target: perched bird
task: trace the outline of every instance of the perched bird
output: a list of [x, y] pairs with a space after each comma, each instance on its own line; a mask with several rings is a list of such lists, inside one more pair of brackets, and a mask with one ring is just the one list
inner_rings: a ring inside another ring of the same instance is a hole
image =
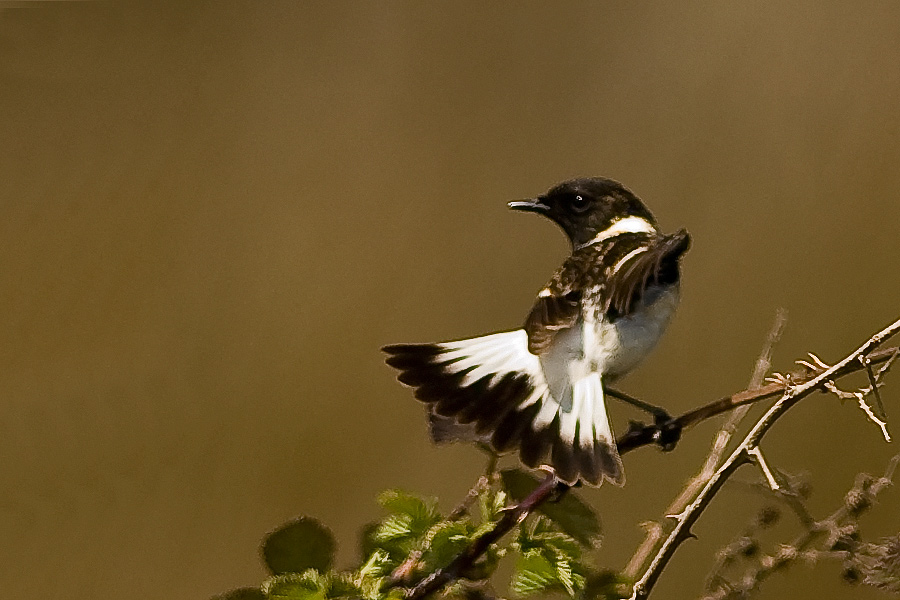
[[415, 388], [415, 397], [428, 404], [435, 418], [470, 427], [499, 453], [518, 448], [521, 461], [532, 468], [548, 463], [563, 482], [599, 485], [606, 479], [617, 485], [624, 484], [624, 472], [606, 410], [604, 386], [633, 369], [656, 344], [670, 320], [679, 301], [679, 261], [691, 242], [685, 229], [666, 236], [659, 231], [655, 219], [639, 198], [617, 181], [600, 177], [575, 179], [561, 183], [535, 199], [509, 202], [511, 209], [542, 214], [559, 225], [571, 241], [572, 253], [540, 292], [522, 328], [448, 343], [386, 345], [387, 363], [399, 370], [398, 381]]

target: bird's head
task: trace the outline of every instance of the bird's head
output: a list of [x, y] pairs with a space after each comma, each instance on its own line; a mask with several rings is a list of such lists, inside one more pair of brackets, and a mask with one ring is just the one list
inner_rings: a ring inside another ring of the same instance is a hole
[[511, 209], [542, 214], [559, 225], [567, 235], [575, 249], [588, 243], [600, 236], [631, 232], [657, 233], [656, 221], [640, 199], [620, 183], [610, 179], [596, 177], [574, 179], [558, 184], [542, 195], [532, 199], [508, 202]]

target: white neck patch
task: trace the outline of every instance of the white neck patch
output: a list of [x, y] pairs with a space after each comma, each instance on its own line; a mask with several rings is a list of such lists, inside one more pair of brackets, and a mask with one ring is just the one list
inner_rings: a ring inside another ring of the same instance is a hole
[[598, 233], [594, 238], [587, 242], [576, 247], [577, 250], [585, 247], [625, 233], [656, 233], [656, 228], [649, 222], [645, 218], [637, 216], [630, 216], [615, 221], [606, 229]]

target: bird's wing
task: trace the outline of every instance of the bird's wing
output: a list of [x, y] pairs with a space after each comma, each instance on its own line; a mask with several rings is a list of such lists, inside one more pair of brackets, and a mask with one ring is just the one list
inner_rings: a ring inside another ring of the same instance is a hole
[[625, 233], [575, 251], [564, 263], [540, 293], [528, 316], [524, 328], [528, 336], [528, 349], [533, 354], [542, 355], [549, 351], [558, 333], [575, 326], [581, 313], [582, 300], [589, 294], [590, 300], [612, 320], [631, 314], [649, 284], [674, 284], [679, 278], [678, 258], [689, 248], [690, 238], [685, 230], [668, 235], [647, 234], [642, 232]]
[[672, 234], [653, 236], [647, 239], [645, 244], [639, 246], [619, 244], [619, 248], [614, 247], [607, 253], [606, 270], [603, 280], [605, 284], [601, 290], [600, 305], [611, 320], [630, 315], [649, 284], [667, 285], [677, 282], [679, 277], [678, 260], [690, 246], [690, 237], [686, 231], [682, 230]]
[[540, 292], [526, 320], [524, 327], [528, 337], [528, 348], [531, 353], [537, 355], [544, 354], [551, 346], [557, 334], [575, 325], [580, 315], [580, 306], [583, 292], [582, 287], [585, 273], [594, 261], [583, 251], [577, 251], [570, 256], [557, 271], [547, 285]]

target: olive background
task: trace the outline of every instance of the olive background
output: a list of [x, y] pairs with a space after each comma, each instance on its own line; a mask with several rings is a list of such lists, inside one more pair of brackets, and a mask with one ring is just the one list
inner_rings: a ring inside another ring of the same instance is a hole
[[[507, 211], [507, 200], [532, 196], [573, 175], [604, 175], [621, 180], [645, 200], [667, 232], [685, 226], [695, 241], [685, 258], [682, 308], [654, 355], [619, 387], [678, 412], [744, 387], [778, 307], [789, 310], [788, 328], [775, 353], [775, 369], [786, 371], [809, 351], [835, 361], [900, 314], [897, 250], [900, 233], [900, 3], [789, 2], [370, 2], [0, 2], [0, 465], [0, 587], [3, 598], [201, 598], [264, 579], [256, 548], [264, 533], [296, 514], [314, 515], [332, 527], [340, 543], [339, 566], [352, 564], [359, 526], [381, 514], [374, 497], [390, 486], [439, 497], [446, 509], [461, 499], [484, 465], [482, 453], [471, 447], [432, 447], [427, 437], [422, 408], [382, 362], [382, 344], [465, 337], [520, 326], [535, 294], [569, 251], [563, 235], [545, 219]], [[886, 443], [853, 405], [815, 394], [782, 419], [763, 446], [772, 464], [812, 481], [811, 509], [820, 517], [835, 509], [859, 472], [881, 473], [898, 446]], [[640, 522], [656, 519], [699, 465], [717, 428], [712, 421], [690, 431], [674, 453], [643, 449], [626, 456], [627, 485], [581, 491], [602, 515], [607, 536], [597, 562], [621, 569], [642, 537]], [[741, 531], [767, 498], [752, 486], [758, 474], [746, 466], [709, 509], [659, 582], [659, 598], [696, 598], [715, 550]], [[883, 598], [876, 590], [842, 585], [837, 562], [799, 567], [766, 583], [759, 598]], [[900, 531], [897, 490], [888, 490], [862, 527], [869, 540]], [[900, 380], [883, 390], [889, 415], [900, 416]], [[634, 411], [615, 402], [611, 411], [620, 432]], [[775, 542], [798, 531], [787, 514]]]

